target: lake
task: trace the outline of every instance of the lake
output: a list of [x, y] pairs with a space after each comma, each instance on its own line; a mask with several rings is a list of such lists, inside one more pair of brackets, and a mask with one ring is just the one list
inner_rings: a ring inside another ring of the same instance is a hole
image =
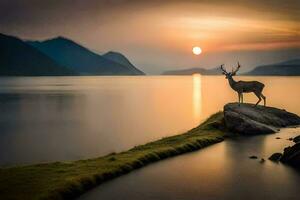
[[[117, 152], [164, 137], [181, 133], [194, 127], [210, 115], [222, 109], [223, 104], [237, 100], [237, 96], [231, 89], [223, 76], [205, 76], [196, 75], [192, 76], [156, 76], [116, 77], [21, 77], [11, 78], [0, 78], [0, 165], [5, 166], [20, 164], [27, 164], [43, 162], [72, 160], [97, 157], [112, 152]], [[300, 114], [299, 102], [300, 96], [299, 90], [300, 82], [300, 77], [241, 77], [235, 79], [252, 80], [258, 80], [266, 84], [264, 93], [267, 97], [267, 105], [279, 107]], [[244, 101], [254, 103], [258, 99], [252, 94], [245, 94]]]
[[[249, 137], [240, 137], [232, 139], [228, 139], [223, 142], [210, 146], [201, 150], [172, 158], [155, 163], [105, 183], [81, 196], [78, 200], [92, 200], [96, 199], [111, 200], [121, 200], [125, 199], [136, 200], [197, 200], [201, 199], [208, 200], [284, 200], [299, 200], [299, 194], [300, 172], [288, 166], [270, 161], [267, 158], [275, 152], [281, 152], [285, 146], [294, 144], [287, 138], [296, 136], [300, 134], [300, 128], [283, 129], [280, 133]], [[253, 155], [257, 155], [260, 159], [248, 159]], [[259, 162], [262, 157], [267, 160], [263, 163]], [[283, 139], [275, 139], [280, 136]]]

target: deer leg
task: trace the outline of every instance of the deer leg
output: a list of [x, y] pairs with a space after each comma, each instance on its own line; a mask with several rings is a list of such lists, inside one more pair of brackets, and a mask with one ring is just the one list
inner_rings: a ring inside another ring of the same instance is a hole
[[241, 95], [242, 94], [238, 93], [238, 101], [240, 107], [240, 103]]
[[257, 103], [254, 105], [256, 106], [260, 103], [261, 99], [261, 94], [257, 92], [254, 92], [254, 93], [258, 98], [259, 99]]
[[243, 103], [243, 93], [241, 93], [241, 103]]
[[260, 96], [263, 98], [264, 102], [264, 106], [266, 106], [266, 98], [261, 92]]

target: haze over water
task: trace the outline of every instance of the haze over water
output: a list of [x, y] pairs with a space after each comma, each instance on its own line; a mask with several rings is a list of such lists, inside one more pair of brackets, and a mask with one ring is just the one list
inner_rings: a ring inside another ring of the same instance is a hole
[[[97, 157], [112, 152], [117, 152], [128, 149], [134, 146], [167, 136], [181, 133], [194, 127], [210, 115], [222, 109], [224, 104], [237, 100], [237, 96], [230, 88], [224, 76], [195, 76], [170, 76], [163, 77], [159, 76], [139, 77], [54, 77], [0, 78], [0, 85], [0, 165], [5, 165], [72, 160]], [[251, 80], [258, 80], [266, 84], [264, 92], [267, 97], [267, 104], [300, 114], [298, 87], [300, 83], [300, 78], [296, 77], [236, 77], [236, 79]], [[244, 96], [244, 101], [254, 103], [257, 99], [252, 93]]]

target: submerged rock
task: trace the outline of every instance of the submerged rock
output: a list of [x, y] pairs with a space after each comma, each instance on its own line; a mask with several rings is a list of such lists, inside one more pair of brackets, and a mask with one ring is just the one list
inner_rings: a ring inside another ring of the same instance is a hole
[[276, 137], [276, 139], [282, 139], [280, 137]]
[[282, 156], [282, 153], [275, 153], [271, 155], [268, 159], [272, 161], [278, 162]]
[[249, 156], [250, 159], [257, 159], [259, 157], [252, 155], [254, 156]]
[[[299, 139], [300, 141], [300, 136], [298, 136], [293, 139], [293, 140], [296, 144], [290, 147], [286, 147], [284, 150], [283, 154], [279, 153], [274, 153], [269, 159], [273, 161], [279, 161], [283, 163], [288, 164], [297, 168], [298, 169], [300, 169], [300, 144]], [[289, 140], [291, 139], [290, 137]]]
[[224, 106], [224, 117], [226, 126], [229, 130], [237, 133], [246, 134], [262, 134], [278, 132], [279, 128], [291, 126], [300, 125], [300, 118], [298, 115], [279, 109], [272, 107], [259, 106], [255, 106], [252, 104], [243, 104], [239, 105], [238, 103], [229, 103]]
[[285, 148], [284, 151], [284, 152], [280, 160], [281, 162], [289, 164], [294, 166], [300, 169], [300, 144], [299, 142], [290, 147]]
[[293, 137], [293, 142], [298, 143], [300, 142], [300, 135], [298, 137], [297, 135], [294, 139]]

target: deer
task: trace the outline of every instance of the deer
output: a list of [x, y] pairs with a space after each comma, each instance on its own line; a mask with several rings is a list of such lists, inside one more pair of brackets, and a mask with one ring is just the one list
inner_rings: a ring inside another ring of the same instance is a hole
[[232, 89], [238, 93], [238, 97], [239, 107], [242, 102], [243, 104], [243, 93], [249, 93], [253, 92], [258, 98], [258, 100], [257, 103], [253, 106], [257, 106], [261, 101], [262, 98], [264, 101], [264, 106], [266, 106], [266, 98], [262, 93], [263, 90], [265, 85], [263, 83], [256, 81], [235, 81], [233, 78], [241, 67], [238, 61], [238, 65], [235, 70], [232, 67], [232, 72], [228, 72], [223, 68], [224, 64], [223, 63], [220, 67], [222, 71], [222, 74], [224, 74], [226, 79], [228, 79], [229, 84]]

